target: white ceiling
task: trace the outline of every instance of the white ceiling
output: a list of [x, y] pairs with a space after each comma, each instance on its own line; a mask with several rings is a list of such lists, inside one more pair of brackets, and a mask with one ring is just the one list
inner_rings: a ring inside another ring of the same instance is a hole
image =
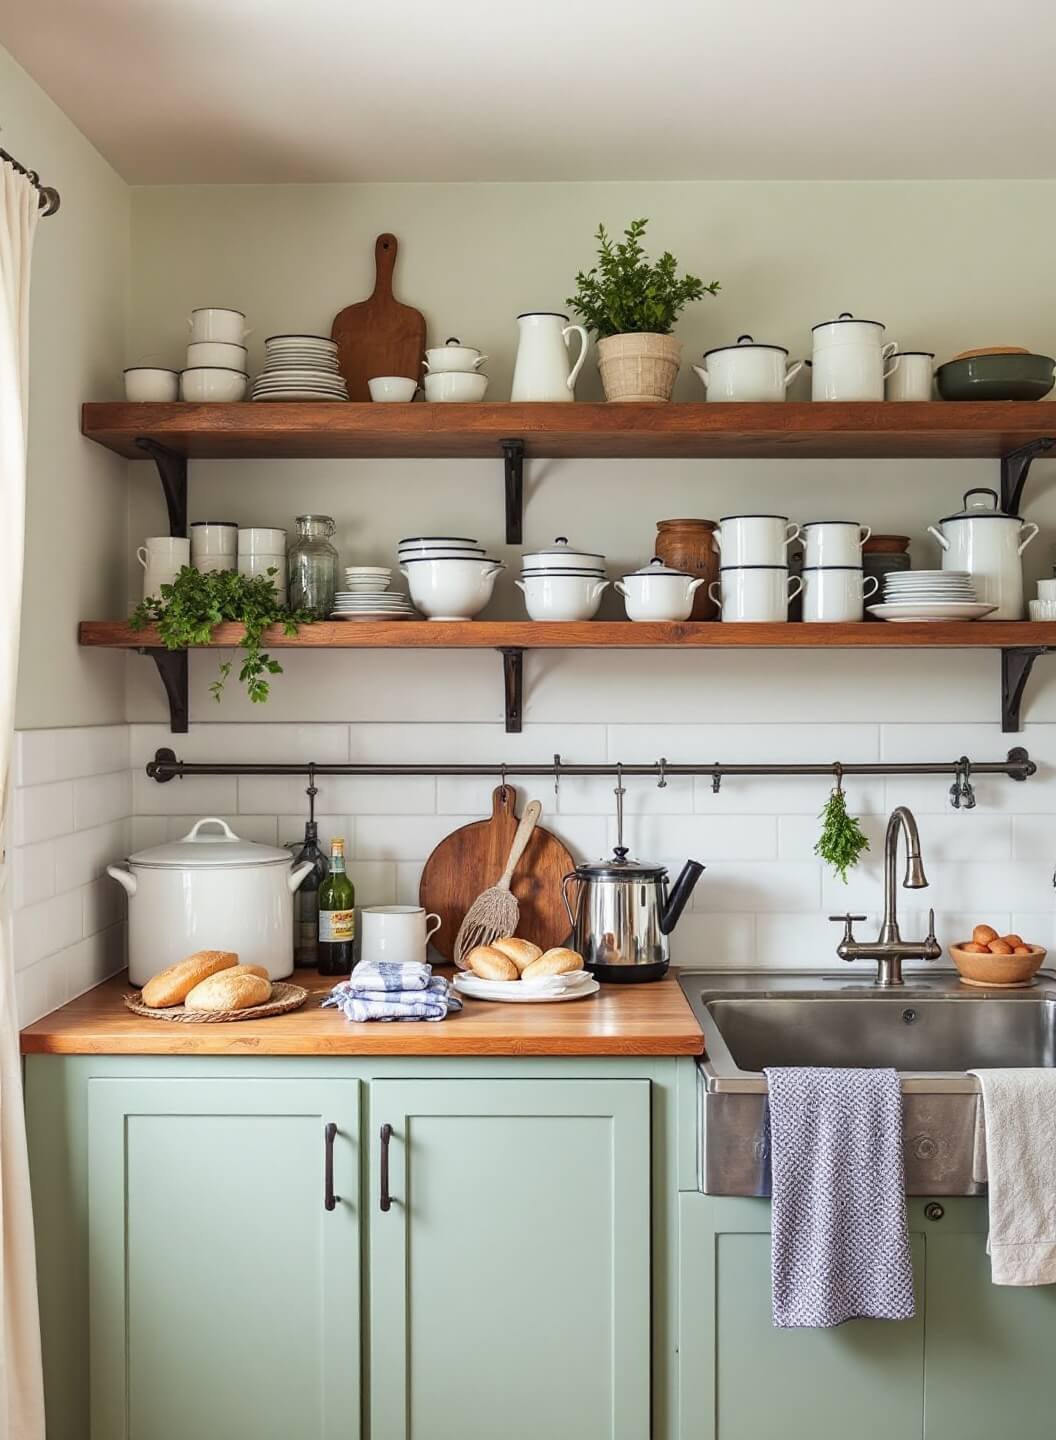
[[1050, 84], [1056, 52], [1056, 11], [1049, 0], [608, 0], [76, 0], [2, 0], [0, 40], [128, 181], [135, 183], [405, 180], [1031, 178], [1056, 176]]

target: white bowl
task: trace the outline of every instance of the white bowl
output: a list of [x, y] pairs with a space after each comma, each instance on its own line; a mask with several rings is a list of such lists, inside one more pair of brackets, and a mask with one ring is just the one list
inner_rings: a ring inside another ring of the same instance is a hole
[[473, 347], [464, 346], [456, 339], [451, 339], [442, 347], [429, 348], [425, 352], [424, 366], [427, 372], [436, 374], [453, 372], [470, 373], [478, 370], [480, 365], [490, 357]]
[[244, 398], [249, 378], [245, 372], [217, 367], [198, 367], [182, 371], [180, 378], [180, 396], [184, 401], [218, 403], [227, 403], [240, 401]]
[[526, 608], [530, 618], [537, 621], [584, 621], [592, 619], [597, 612], [602, 594], [609, 582], [588, 574], [581, 575], [558, 571], [530, 576], [514, 582], [524, 595]]
[[412, 602], [428, 619], [446, 621], [473, 619], [486, 606], [491, 598], [496, 578], [504, 567], [500, 561], [458, 558], [439, 559], [409, 559], [400, 566], [401, 573], [407, 578]]
[[449, 403], [473, 403], [482, 401], [487, 390], [488, 378], [484, 375], [471, 372], [452, 372], [426, 373], [423, 381], [427, 401]]
[[188, 323], [191, 343], [212, 342], [241, 345], [247, 334], [244, 312], [221, 307], [202, 307], [192, 310]]
[[385, 376], [368, 379], [368, 388], [372, 401], [379, 403], [405, 403], [413, 401], [418, 388], [418, 382], [414, 379], [395, 376]]
[[153, 367], [133, 367], [123, 371], [126, 399], [134, 403], [165, 403], [175, 401], [179, 398], [179, 371]]
[[191, 342], [187, 347], [187, 368], [218, 367], [248, 372], [247, 353], [246, 346], [215, 341]]

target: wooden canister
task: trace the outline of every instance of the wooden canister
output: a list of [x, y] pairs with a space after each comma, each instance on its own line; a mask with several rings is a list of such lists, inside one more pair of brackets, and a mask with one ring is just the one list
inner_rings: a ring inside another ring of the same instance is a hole
[[719, 578], [719, 553], [713, 537], [718, 523], [710, 519], [682, 518], [657, 522], [657, 536], [654, 551], [667, 565], [697, 577], [703, 577], [706, 582], [694, 594], [693, 607], [690, 618], [694, 621], [715, 619], [719, 608], [708, 594], [710, 582]]

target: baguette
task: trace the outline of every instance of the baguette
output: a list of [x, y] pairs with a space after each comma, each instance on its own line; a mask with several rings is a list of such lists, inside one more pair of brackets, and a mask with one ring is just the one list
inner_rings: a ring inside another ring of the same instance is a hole
[[578, 953], [563, 947], [556, 947], [547, 951], [526, 967], [521, 976], [523, 980], [530, 980], [577, 971], [583, 968], [583, 961]]
[[187, 1010], [219, 1011], [247, 1009], [267, 1002], [271, 995], [271, 982], [245, 969], [238, 973], [222, 971], [216, 973], [193, 988], [184, 1000]]
[[142, 999], [144, 1004], [152, 1008], [165, 1008], [181, 1004], [192, 989], [214, 974], [237, 965], [238, 957], [237, 953], [215, 950], [202, 950], [163, 970], [149, 980], [142, 988]]

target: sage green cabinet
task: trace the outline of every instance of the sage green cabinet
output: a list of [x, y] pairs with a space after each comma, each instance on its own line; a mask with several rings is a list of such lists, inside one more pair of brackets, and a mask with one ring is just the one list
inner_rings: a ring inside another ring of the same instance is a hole
[[[97, 1079], [89, 1081], [88, 1212], [91, 1432], [94, 1440], [353, 1440], [359, 1435], [359, 1081], [298, 1079]], [[341, 1198], [331, 1211], [324, 1208], [324, 1129], [334, 1122], [334, 1188]]]
[[[650, 1440], [650, 1086], [646, 1080], [376, 1080], [370, 1087], [371, 1141], [369, 1215], [370, 1327], [370, 1434], [378, 1440], [535, 1440], [545, 1436], [593, 1440]], [[381, 1210], [382, 1125], [389, 1125], [389, 1210]]]

